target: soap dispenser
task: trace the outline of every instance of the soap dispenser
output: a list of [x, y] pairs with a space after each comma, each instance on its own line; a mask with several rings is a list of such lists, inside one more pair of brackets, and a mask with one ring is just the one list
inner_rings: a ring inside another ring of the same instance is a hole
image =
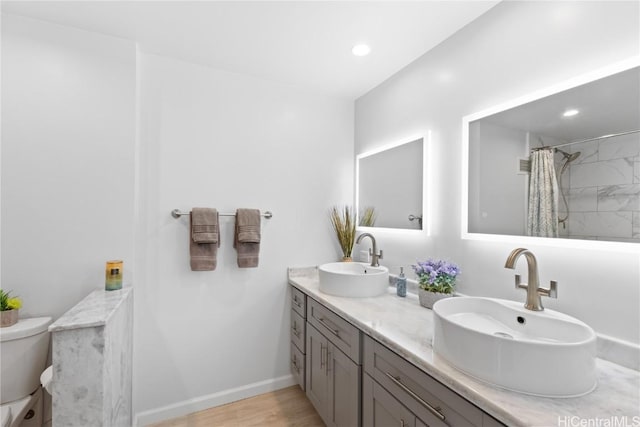
[[406, 290], [407, 280], [403, 271], [403, 267], [400, 267], [400, 275], [397, 277], [396, 282], [397, 295], [401, 297], [406, 297], [407, 288]]

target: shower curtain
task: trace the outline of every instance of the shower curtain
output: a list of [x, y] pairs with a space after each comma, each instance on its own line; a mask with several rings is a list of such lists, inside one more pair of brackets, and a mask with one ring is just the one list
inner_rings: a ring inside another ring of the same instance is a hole
[[558, 186], [554, 166], [553, 153], [553, 148], [536, 150], [531, 153], [531, 171], [529, 185], [529, 195], [527, 229], [527, 234], [531, 236], [542, 237], [558, 237]]

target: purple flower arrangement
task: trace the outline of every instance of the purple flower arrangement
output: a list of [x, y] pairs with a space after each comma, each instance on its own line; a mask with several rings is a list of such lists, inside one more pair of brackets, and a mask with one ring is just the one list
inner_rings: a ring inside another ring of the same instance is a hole
[[416, 265], [411, 265], [419, 279], [419, 287], [425, 291], [449, 294], [453, 293], [457, 275], [461, 273], [458, 266], [452, 263], [442, 260], [429, 259], [423, 262], [418, 261]]

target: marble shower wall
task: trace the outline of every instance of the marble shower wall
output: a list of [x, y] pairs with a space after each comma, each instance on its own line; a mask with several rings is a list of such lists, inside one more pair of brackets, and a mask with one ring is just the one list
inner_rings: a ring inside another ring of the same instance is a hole
[[[578, 144], [562, 148], [571, 153], [580, 151], [580, 155], [570, 166], [563, 176], [563, 185], [570, 211], [566, 229], [559, 227], [563, 237], [640, 243], [640, 133], [631, 134]], [[561, 211], [564, 207], [562, 200], [560, 204]]]
[[102, 290], [94, 291], [55, 322], [49, 329], [52, 333], [53, 347], [52, 357], [53, 367], [52, 397], [54, 426], [90, 426], [94, 427], [125, 426], [132, 426], [132, 355], [133, 295], [132, 288], [106, 292]]

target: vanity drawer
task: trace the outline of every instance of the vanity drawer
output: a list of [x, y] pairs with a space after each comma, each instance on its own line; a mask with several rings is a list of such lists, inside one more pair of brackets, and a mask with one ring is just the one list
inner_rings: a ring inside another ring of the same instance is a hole
[[295, 344], [300, 351], [304, 354], [305, 352], [305, 333], [306, 323], [302, 316], [300, 316], [293, 308], [291, 311], [291, 342]]
[[305, 357], [295, 345], [292, 342], [290, 345], [290, 365], [291, 371], [295, 380], [299, 385], [304, 392], [305, 388]]
[[311, 298], [307, 298], [307, 320], [314, 326], [330, 341], [358, 365], [360, 365], [360, 331], [354, 326], [330, 310], [320, 304]]
[[483, 426], [483, 411], [467, 401], [419, 369], [368, 336], [364, 338], [364, 363], [365, 371], [401, 402], [421, 420], [430, 426]]
[[301, 316], [305, 319], [306, 313], [306, 298], [305, 294], [296, 288], [291, 285], [291, 299], [292, 297], [291, 304], [292, 308]]

